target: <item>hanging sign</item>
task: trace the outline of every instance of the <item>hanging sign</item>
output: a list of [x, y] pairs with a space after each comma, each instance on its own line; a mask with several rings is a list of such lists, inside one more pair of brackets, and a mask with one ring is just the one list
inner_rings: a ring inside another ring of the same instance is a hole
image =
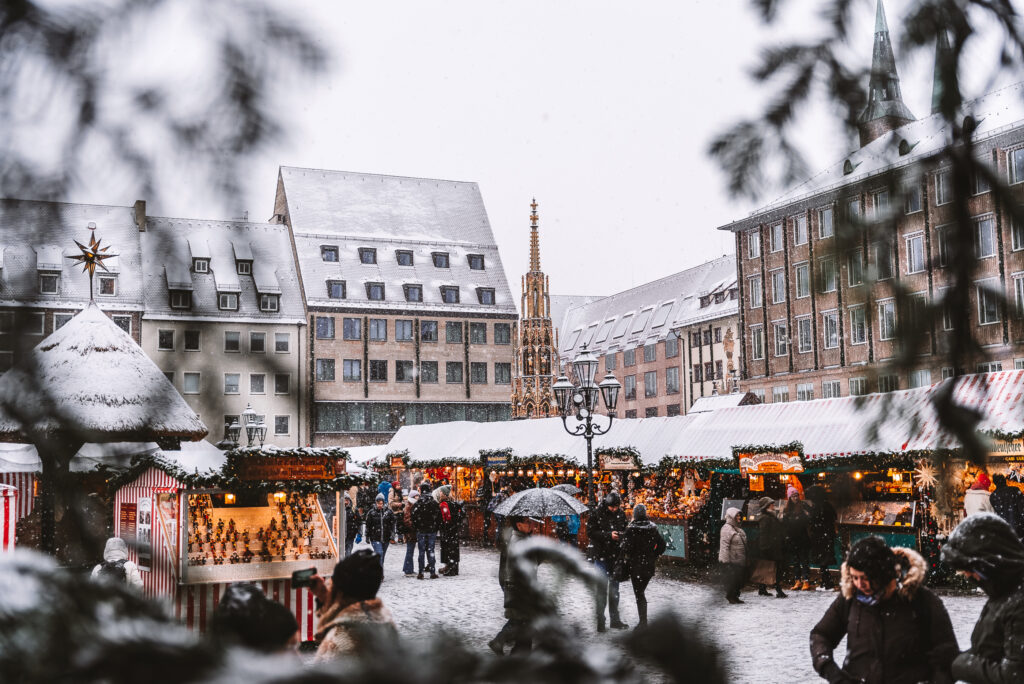
[[997, 459], [1007, 462], [1024, 462], [1024, 438], [1010, 441], [998, 440], [993, 440], [991, 446], [989, 453], [990, 458]]
[[803, 472], [803, 468], [798, 451], [791, 451], [782, 453], [776, 452], [742, 453], [737, 454], [741, 474], [746, 475], [750, 473], [796, 473]]
[[599, 469], [604, 470], [636, 470], [636, 465], [632, 454], [623, 454], [603, 453], [599, 455]]
[[336, 470], [336, 460], [326, 455], [311, 455], [300, 456], [263, 456], [256, 459], [240, 462], [237, 467], [237, 475], [239, 479], [248, 481], [257, 480], [309, 480], [334, 479]]
[[393, 469], [405, 469], [404, 457], [400, 455], [397, 456], [392, 456], [390, 462], [390, 467]]
[[487, 467], [503, 467], [507, 466], [508, 456], [502, 452], [501, 454], [488, 454], [485, 461]]
[[119, 509], [119, 536], [126, 541], [129, 545], [134, 544], [136, 540], [137, 520], [137, 507], [135, 503], [121, 503]]
[[137, 505], [138, 520], [137, 525], [137, 550], [138, 566], [140, 570], [147, 571], [151, 570], [152, 548], [152, 497], [139, 498]]

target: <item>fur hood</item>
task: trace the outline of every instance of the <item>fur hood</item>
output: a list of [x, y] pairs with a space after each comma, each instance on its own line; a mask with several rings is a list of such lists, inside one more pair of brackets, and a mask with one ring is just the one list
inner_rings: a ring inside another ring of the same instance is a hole
[[[898, 558], [898, 568], [900, 575], [897, 586], [897, 595], [901, 598], [908, 601], [912, 599], [919, 588], [923, 586], [927, 575], [927, 565], [925, 560], [917, 551], [904, 547], [892, 547], [892, 551]], [[842, 595], [847, 599], [852, 599], [855, 595], [855, 590], [846, 561], [841, 564], [841, 573], [840, 586]]]
[[317, 660], [331, 659], [341, 654], [351, 653], [357, 650], [362, 636], [361, 631], [376, 628], [394, 633], [395, 625], [390, 612], [379, 598], [356, 602], [343, 607], [333, 604], [324, 608], [319, 616], [319, 625], [315, 636], [320, 643], [316, 656]]

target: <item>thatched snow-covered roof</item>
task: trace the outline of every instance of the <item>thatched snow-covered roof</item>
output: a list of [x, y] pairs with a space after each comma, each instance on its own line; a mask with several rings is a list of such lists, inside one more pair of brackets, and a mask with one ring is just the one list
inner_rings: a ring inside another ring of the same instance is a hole
[[0, 377], [0, 442], [25, 442], [33, 434], [63, 431], [72, 433], [83, 442], [146, 442], [168, 437], [189, 440], [202, 439], [207, 433], [205, 426], [159, 369], [144, 353], [134, 340], [109, 319], [93, 302], [83, 311], [28, 352], [22, 362]]

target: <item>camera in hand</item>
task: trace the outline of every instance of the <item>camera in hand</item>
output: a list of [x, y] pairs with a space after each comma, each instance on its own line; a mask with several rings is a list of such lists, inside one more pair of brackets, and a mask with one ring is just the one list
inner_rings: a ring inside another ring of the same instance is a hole
[[296, 589], [305, 587], [306, 588], [312, 587], [312, 579], [317, 573], [316, 567], [307, 569], [294, 571], [291, 579], [292, 587]]

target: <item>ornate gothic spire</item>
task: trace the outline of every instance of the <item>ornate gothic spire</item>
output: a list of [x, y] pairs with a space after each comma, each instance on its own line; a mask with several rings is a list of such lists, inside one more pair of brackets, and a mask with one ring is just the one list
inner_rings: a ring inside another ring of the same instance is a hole
[[902, 99], [895, 59], [889, 34], [882, 0], [877, 0], [873, 53], [868, 95], [868, 104], [858, 119], [860, 130], [861, 146], [865, 145], [889, 131], [890, 131], [916, 119]]
[[530, 252], [530, 272], [541, 272], [538, 223], [539, 217], [537, 213], [537, 209], [538, 205], [534, 197], [531, 203], [531, 213], [530, 217], [531, 223]]

